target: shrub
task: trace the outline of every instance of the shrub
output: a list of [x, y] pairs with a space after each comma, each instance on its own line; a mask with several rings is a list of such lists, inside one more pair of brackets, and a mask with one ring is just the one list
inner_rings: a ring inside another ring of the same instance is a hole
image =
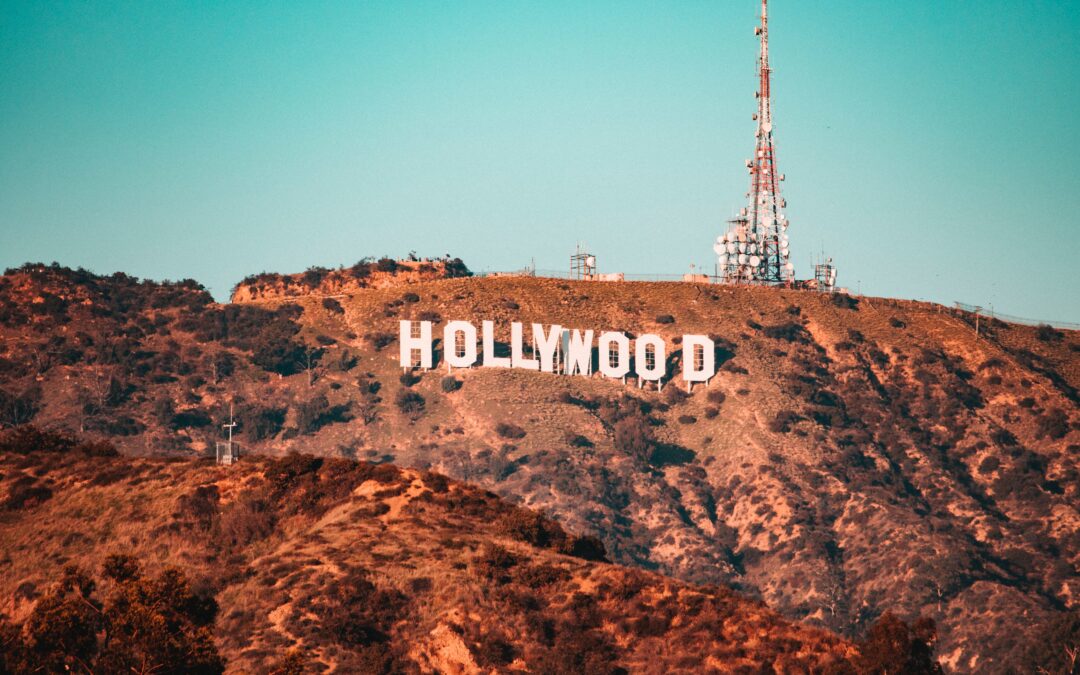
[[287, 408], [264, 407], [256, 404], [241, 406], [237, 414], [238, 426], [238, 431], [244, 434], [249, 441], [256, 442], [276, 436], [281, 430], [286, 416]]
[[890, 326], [894, 328], [902, 328], [906, 327], [906, 323], [902, 320], [896, 317], [891, 317], [889, 321]]
[[790, 433], [793, 424], [802, 419], [799, 415], [790, 410], [782, 410], [777, 412], [774, 418], [769, 425], [769, 429], [775, 433]]
[[726, 395], [724, 392], [717, 390], [711, 390], [706, 394], [706, 399], [710, 402], [719, 405], [723, 403], [726, 399]]
[[400, 375], [399, 382], [405, 387], [411, 387], [421, 381], [421, 377], [417, 375], [411, 370], [407, 370]]
[[181, 411], [173, 415], [170, 425], [172, 429], [177, 430], [191, 428], [200, 428], [208, 426], [212, 423], [210, 416], [203, 410], [194, 408]]
[[1036, 330], [1036, 336], [1038, 340], [1045, 342], [1053, 342], [1061, 340], [1064, 334], [1051, 326], [1046, 324], [1040, 324]]
[[418, 419], [424, 414], [426, 403], [424, 397], [417, 392], [409, 390], [400, 390], [395, 398], [395, 404], [402, 413], [414, 420]]
[[338, 300], [327, 297], [322, 300], [322, 306], [333, 314], [344, 314], [345, 310]]
[[843, 309], [856, 310], [858, 309], [858, 299], [845, 293], [836, 292], [831, 294], [830, 297], [831, 304], [836, 307]]
[[103, 573], [113, 581], [109, 595], [102, 600], [96, 593], [97, 585], [90, 577], [73, 567], [66, 567], [60, 581], [40, 599], [20, 629], [11, 635], [0, 658], [0, 669], [16, 672], [65, 672], [76, 669], [88, 672], [140, 672], [216, 674], [224, 671], [225, 664], [217, 651], [211, 629], [218, 607], [212, 599], [195, 592], [184, 574], [177, 569], [167, 568], [155, 578], [143, 578], [133, 557], [109, 556]]
[[407, 303], [417, 303], [420, 301], [420, 297], [417, 293], [413, 292], [407, 292], [402, 296], [402, 300]]
[[588, 438], [582, 435], [571, 432], [567, 432], [565, 438], [567, 443], [570, 447], [585, 448], [593, 447], [594, 445]]
[[373, 332], [364, 336], [366, 340], [372, 343], [376, 351], [380, 351], [395, 341], [398, 337], [394, 334], [389, 332]]
[[463, 262], [460, 258], [455, 258], [445, 262], [444, 267], [445, 273], [447, 278], [471, 277], [472, 273]]
[[656, 323], [664, 325], [672, 324], [675, 322], [675, 318], [669, 314], [658, 315], [655, 319]]
[[1067, 414], [1061, 408], [1052, 408], [1042, 415], [1037, 420], [1037, 438], [1041, 439], [1047, 437], [1055, 440], [1059, 440], [1065, 437], [1068, 433], [1070, 425]]
[[857, 643], [859, 655], [856, 661], [859, 673], [914, 673], [941, 674], [943, 669], [932, 659], [932, 646], [936, 639], [936, 627], [931, 619], [920, 619], [910, 626], [892, 614], [887, 612], [870, 627], [865, 637]]
[[380, 272], [389, 273], [395, 273], [399, 269], [399, 265], [394, 259], [387, 257], [383, 257], [376, 262], [376, 267]]
[[300, 404], [297, 408], [297, 428], [300, 434], [312, 434], [329, 424], [339, 422], [346, 422], [352, 419], [350, 412], [351, 406], [350, 401], [343, 404], [331, 405], [325, 395], [320, 394], [310, 400]]
[[526, 434], [525, 430], [515, 424], [502, 422], [496, 425], [496, 433], [503, 438], [515, 440], [524, 438]]
[[0, 388], [0, 427], [21, 425], [31, 422], [40, 409], [42, 394], [40, 387], [33, 386], [16, 393], [10, 392]]
[[0, 454], [7, 453], [25, 455], [32, 452], [63, 453], [75, 453], [90, 457], [112, 457], [119, 456], [116, 448], [106, 440], [79, 439], [63, 433], [44, 430], [32, 425], [21, 425], [0, 434]]
[[640, 415], [629, 415], [615, 422], [613, 426], [614, 444], [616, 450], [624, 454], [640, 459], [646, 459], [651, 451], [654, 444], [652, 431], [644, 417]]
[[678, 417], [678, 423], [685, 425], [691, 425], [697, 423], [697, 418], [693, 416], [684, 414]]
[[445, 393], [451, 393], [461, 389], [463, 382], [452, 376], [444, 376], [440, 383], [441, 390]]
[[708, 419], [712, 419], [716, 418], [719, 414], [719, 409], [713, 406], [705, 407], [704, 416]]
[[766, 337], [791, 342], [806, 343], [810, 342], [809, 336], [805, 329], [798, 323], [790, 322], [783, 324], [765, 327], [761, 330]]

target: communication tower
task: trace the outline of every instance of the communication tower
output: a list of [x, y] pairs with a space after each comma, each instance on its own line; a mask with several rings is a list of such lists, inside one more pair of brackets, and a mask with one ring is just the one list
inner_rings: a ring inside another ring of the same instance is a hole
[[833, 292], [836, 288], [836, 283], [837, 271], [834, 265], [831, 257], [822, 262], [814, 265], [814, 273], [816, 284], [816, 289], [823, 292]]
[[590, 253], [589, 254], [580, 242], [576, 247], [575, 252], [570, 259], [570, 271], [572, 279], [583, 280], [596, 280], [597, 271], [596, 256]]
[[784, 213], [786, 202], [781, 196], [780, 184], [785, 178], [777, 169], [773, 131], [768, 44], [767, 0], [762, 0], [761, 25], [754, 29], [760, 40], [759, 71], [758, 112], [752, 116], [757, 123], [754, 157], [745, 161], [751, 180], [748, 206], [741, 209], [737, 217], [729, 221], [728, 231], [717, 238], [713, 248], [717, 256], [717, 274], [722, 283], [775, 284], [791, 284], [794, 278], [794, 268], [789, 259], [788, 222]]

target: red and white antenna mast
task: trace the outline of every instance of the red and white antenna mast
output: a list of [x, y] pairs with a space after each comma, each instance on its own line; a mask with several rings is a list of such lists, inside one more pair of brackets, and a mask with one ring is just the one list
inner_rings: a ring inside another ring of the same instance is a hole
[[748, 207], [741, 209], [739, 216], [730, 221], [727, 233], [718, 237], [714, 249], [718, 257], [718, 271], [721, 281], [728, 283], [785, 284], [793, 282], [794, 268], [790, 262], [787, 232], [788, 222], [783, 212], [787, 205], [780, 193], [780, 183], [785, 177], [777, 171], [773, 133], [770, 78], [771, 70], [769, 63], [767, 0], [762, 0], [761, 25], [754, 29], [760, 39], [758, 111], [754, 116], [757, 125], [754, 157], [745, 162], [751, 177]]

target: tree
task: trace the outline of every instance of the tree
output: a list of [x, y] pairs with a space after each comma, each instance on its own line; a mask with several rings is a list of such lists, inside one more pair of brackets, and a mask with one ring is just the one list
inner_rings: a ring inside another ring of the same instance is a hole
[[859, 672], [877, 675], [917, 675], [926, 674], [937, 675], [943, 672], [940, 666], [932, 657], [933, 645], [936, 640], [936, 627], [932, 619], [922, 618], [909, 625], [890, 612], [886, 612], [869, 629], [865, 637], [857, 643], [859, 654], [856, 663]]

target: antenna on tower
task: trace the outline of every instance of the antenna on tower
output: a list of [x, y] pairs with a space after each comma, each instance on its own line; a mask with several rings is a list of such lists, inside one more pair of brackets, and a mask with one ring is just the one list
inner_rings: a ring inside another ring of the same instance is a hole
[[759, 88], [755, 93], [758, 103], [758, 111], [752, 117], [757, 123], [754, 157], [745, 161], [751, 180], [751, 187], [747, 194], [748, 207], [741, 209], [737, 217], [728, 221], [728, 231], [717, 239], [713, 247], [718, 259], [718, 275], [723, 283], [779, 284], [790, 285], [794, 280], [794, 267], [790, 260], [787, 231], [789, 223], [783, 211], [787, 205], [780, 192], [780, 183], [786, 177], [777, 170], [771, 103], [767, 0], [762, 0], [761, 24], [753, 30], [761, 42], [758, 62]]

